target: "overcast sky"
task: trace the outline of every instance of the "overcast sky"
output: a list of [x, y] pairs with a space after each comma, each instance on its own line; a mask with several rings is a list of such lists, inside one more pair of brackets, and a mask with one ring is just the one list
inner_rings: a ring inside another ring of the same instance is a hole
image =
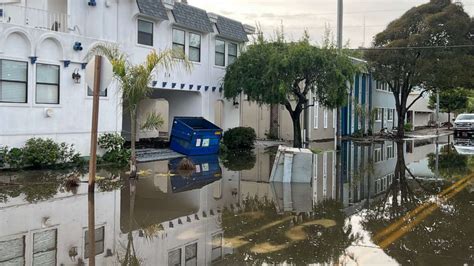
[[[251, 25], [260, 24], [265, 34], [272, 35], [277, 27], [283, 23], [287, 39], [299, 39], [306, 28], [313, 41], [321, 41], [325, 29], [325, 25], [329, 25], [335, 35], [337, 16], [337, 0], [188, 0], [189, 4], [232, 18]], [[430, 0], [344, 0], [344, 37], [345, 42], [349, 40], [351, 47], [370, 46], [373, 36], [384, 29], [388, 23], [401, 15], [411, 7], [425, 3]], [[474, 0], [461, 0], [467, 13], [474, 17]]]

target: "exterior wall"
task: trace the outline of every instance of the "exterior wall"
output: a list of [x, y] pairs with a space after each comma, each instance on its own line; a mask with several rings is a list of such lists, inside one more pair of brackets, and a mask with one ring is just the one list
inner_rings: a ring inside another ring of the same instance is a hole
[[[270, 130], [271, 114], [271, 109], [269, 105], [264, 105], [260, 106], [256, 103], [243, 99], [241, 108], [242, 126], [246, 126], [254, 128], [259, 139], [266, 139]], [[323, 107], [318, 107], [312, 106], [308, 112], [308, 121], [309, 128], [308, 137], [310, 141], [333, 139], [335, 135], [334, 118], [332, 110], [327, 110], [327, 124], [325, 128], [325, 121], [324, 123], [325, 112]], [[283, 105], [278, 105], [278, 130], [279, 138], [285, 140], [293, 140], [293, 123], [290, 114]], [[304, 113], [301, 116], [301, 127], [303, 132], [304, 118]], [[318, 109], [317, 116], [314, 113]], [[317, 121], [317, 127], [315, 124]]]
[[[374, 133], [379, 133], [384, 127], [389, 131], [393, 130], [394, 127], [397, 127], [398, 116], [395, 110], [395, 99], [393, 93], [389, 90], [383, 90], [377, 89], [376, 83], [377, 81], [371, 78], [372, 103], [372, 110], [376, 110], [381, 109], [382, 116], [374, 121]], [[393, 119], [389, 121], [387, 112], [393, 111]]]
[[266, 139], [268, 134], [270, 130], [270, 107], [267, 105], [263, 105], [261, 106], [255, 102], [252, 102], [247, 100], [243, 100], [241, 104], [241, 117], [242, 119], [241, 126], [254, 128], [258, 139]]
[[348, 84], [348, 92], [347, 105], [341, 108], [341, 132], [343, 136], [351, 135], [357, 131], [362, 131], [363, 133], [367, 133], [369, 129], [371, 94], [370, 79], [370, 75], [365, 73], [359, 73], [354, 76], [354, 84]]
[[[87, 88], [80, 62], [84, 59], [84, 52], [76, 52], [72, 49], [74, 42], [80, 41], [85, 48], [93, 44], [96, 40], [64, 33], [0, 23], [0, 32], [2, 32], [0, 40], [0, 59], [7, 59], [28, 62], [28, 72], [27, 103], [0, 103], [0, 122], [1, 126], [0, 137], [0, 144], [11, 147], [22, 146], [28, 138], [37, 137], [50, 138], [61, 142], [74, 143], [77, 150], [85, 156], [89, 153], [92, 104], [92, 97], [87, 95]], [[36, 89], [36, 67], [38, 63], [54, 64], [60, 66], [60, 75], [59, 104], [37, 104], [35, 99]], [[100, 101], [99, 124], [99, 133], [112, 132], [120, 132], [122, 127], [121, 122], [122, 108], [120, 102], [120, 92], [111, 87], [107, 93], [107, 97], [101, 97]], [[71, 77], [74, 70], [79, 70], [82, 77], [79, 84], [75, 83]], [[37, 56], [37, 62], [33, 65], [28, 57]], [[70, 66], [65, 67], [63, 60], [71, 60]], [[50, 109], [52, 114], [49, 118], [45, 112]]]

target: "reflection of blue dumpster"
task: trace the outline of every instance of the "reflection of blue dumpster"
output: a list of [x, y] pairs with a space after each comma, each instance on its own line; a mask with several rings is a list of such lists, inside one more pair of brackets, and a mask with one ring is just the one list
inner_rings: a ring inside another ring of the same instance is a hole
[[195, 169], [192, 171], [180, 171], [178, 168], [180, 161], [183, 159], [181, 158], [170, 160], [169, 164], [169, 168], [173, 174], [171, 178], [171, 186], [174, 193], [197, 189], [201, 188], [208, 184], [220, 179], [222, 176], [222, 172], [217, 155], [210, 155], [208, 156], [196, 156], [188, 157], [188, 159], [192, 161]]
[[217, 154], [219, 150], [219, 144], [222, 134], [222, 129], [221, 129], [212, 123], [201, 117], [175, 117], [173, 122], [170, 145], [171, 149], [177, 152], [188, 155], [198, 155]]

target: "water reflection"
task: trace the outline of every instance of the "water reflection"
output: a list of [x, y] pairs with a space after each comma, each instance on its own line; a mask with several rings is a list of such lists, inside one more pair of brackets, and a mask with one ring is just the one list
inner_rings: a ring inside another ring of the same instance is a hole
[[[316, 155], [317, 163], [313, 166], [314, 178], [310, 185], [268, 183], [274, 157], [274, 150], [259, 149], [247, 157], [243, 155], [232, 158], [203, 157], [189, 158], [193, 163], [193, 171], [184, 173], [177, 170], [180, 160], [146, 163], [139, 166], [140, 179], [131, 181], [120, 178], [120, 171], [100, 171], [95, 196], [89, 195], [81, 173], [55, 172], [1, 173], [0, 178], [0, 263], [27, 265], [34, 264], [80, 265], [89, 263], [92, 253], [97, 265], [183, 265], [287, 263], [300, 264], [318, 263], [431, 264], [473, 263], [474, 258], [472, 216], [474, 197], [471, 173], [471, 158], [465, 151], [469, 146], [449, 137], [401, 142], [384, 141], [371, 144], [344, 142], [340, 153], [331, 150], [334, 144], [314, 144], [315, 148], [322, 151]], [[79, 186], [70, 188], [66, 185], [71, 176], [79, 177]], [[248, 158], [239, 163], [239, 158]]]

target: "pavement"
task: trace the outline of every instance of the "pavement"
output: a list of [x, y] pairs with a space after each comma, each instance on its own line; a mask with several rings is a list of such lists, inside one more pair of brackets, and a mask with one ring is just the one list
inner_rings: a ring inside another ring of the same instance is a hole
[[406, 132], [405, 136], [409, 139], [416, 139], [433, 138], [439, 136], [444, 136], [449, 135], [453, 133], [453, 130], [450, 130], [446, 128], [439, 128], [438, 133], [438, 135], [436, 134], [437, 132], [436, 128], [428, 128], [424, 129], [416, 130], [412, 132]]

